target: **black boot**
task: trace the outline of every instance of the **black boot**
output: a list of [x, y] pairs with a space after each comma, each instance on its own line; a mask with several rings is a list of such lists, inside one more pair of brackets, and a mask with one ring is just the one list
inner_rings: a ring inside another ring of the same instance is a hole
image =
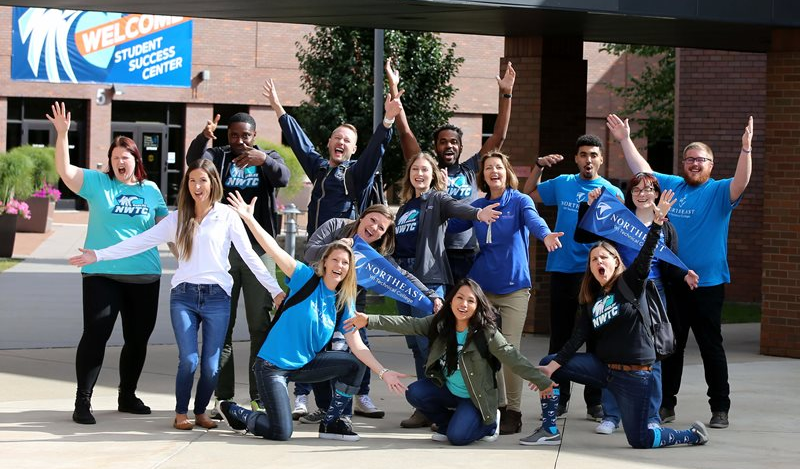
[[145, 415], [151, 413], [151, 409], [147, 406], [132, 392], [125, 392], [120, 389], [118, 397], [118, 411], [127, 413]]
[[81, 424], [95, 424], [96, 421], [91, 412], [91, 393], [86, 393], [79, 391], [76, 394], [76, 398], [72, 418], [74, 422]]
[[500, 434], [505, 435], [519, 433], [521, 430], [522, 425], [521, 418], [521, 412], [510, 409], [506, 409], [505, 414], [501, 412], [500, 429]]

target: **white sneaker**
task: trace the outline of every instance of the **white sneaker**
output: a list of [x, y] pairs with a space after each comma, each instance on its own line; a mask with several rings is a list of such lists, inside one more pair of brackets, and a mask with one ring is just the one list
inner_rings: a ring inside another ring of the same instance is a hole
[[653, 422], [649, 422], [647, 428], [648, 426], [648, 429], [652, 430], [661, 428], [661, 425], [659, 423]]
[[596, 427], [595, 432], [601, 434], [610, 435], [616, 430], [617, 426], [612, 421], [608, 420], [604, 420]]
[[498, 408], [496, 415], [496, 427], [493, 434], [487, 435], [481, 438], [480, 441], [489, 442], [493, 442], [497, 440], [499, 436], [500, 413], [500, 411]]
[[354, 396], [353, 401], [353, 406], [354, 414], [370, 418], [384, 418], [385, 413], [382, 409], [377, 408], [371, 400], [368, 394]]
[[431, 435], [431, 439], [432, 441], [441, 442], [448, 442], [449, 440], [446, 434], [444, 434], [437, 432], [433, 432]]
[[308, 414], [308, 410], [307, 406], [308, 402], [308, 395], [299, 395], [295, 397], [294, 408], [292, 412], [292, 416], [293, 420], [298, 420], [299, 418]]

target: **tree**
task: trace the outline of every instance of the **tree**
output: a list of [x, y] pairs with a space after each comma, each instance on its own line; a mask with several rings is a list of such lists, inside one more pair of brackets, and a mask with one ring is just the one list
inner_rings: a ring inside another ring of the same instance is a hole
[[652, 143], [668, 140], [672, 141], [674, 129], [674, 96], [675, 74], [675, 49], [670, 47], [620, 44], [604, 44], [601, 50], [616, 56], [620, 56], [626, 53], [642, 57], [657, 58], [659, 60], [648, 62], [639, 77], [629, 77], [631, 85], [620, 87], [610, 86], [616, 94], [626, 100], [625, 108], [621, 111], [623, 116], [629, 116], [640, 125], [639, 129], [631, 136], [635, 138], [645, 137]]
[[[297, 55], [303, 75], [301, 87], [310, 97], [310, 102], [304, 102], [295, 110], [294, 115], [318, 148], [325, 148], [328, 137], [337, 126], [345, 122], [353, 124], [358, 130], [359, 150], [365, 147], [374, 130], [372, 123], [374, 34], [372, 29], [363, 29], [339, 27], [317, 27], [314, 32], [305, 36], [307, 46], [297, 42]], [[455, 56], [455, 44], [445, 46], [437, 34], [426, 32], [385, 31], [385, 56], [392, 57], [401, 74], [401, 88], [405, 90], [402, 100], [410, 125], [423, 148], [429, 143], [431, 131], [447, 122], [455, 110], [450, 103], [457, 89], [449, 83], [465, 59]], [[402, 177], [404, 164], [396, 134], [383, 159], [384, 182], [389, 183]]]

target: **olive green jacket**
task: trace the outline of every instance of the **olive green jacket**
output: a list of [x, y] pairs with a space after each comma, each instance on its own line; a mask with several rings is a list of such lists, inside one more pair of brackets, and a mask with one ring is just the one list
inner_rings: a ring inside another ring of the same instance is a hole
[[[488, 425], [495, 422], [499, 399], [494, 373], [490, 361], [482, 357], [472, 337], [473, 330], [468, 335], [465, 345], [459, 358], [459, 368], [473, 403], [482, 415], [484, 424]], [[495, 329], [484, 331], [489, 353], [497, 358], [506, 367], [522, 378], [532, 382], [540, 389], [547, 389], [553, 383], [540, 370], [529, 362], [513, 345], [509, 344], [501, 333]], [[428, 336], [434, 316], [432, 315], [422, 318], [415, 318], [403, 316], [368, 315], [368, 327], [372, 329], [380, 329], [407, 335], [419, 335]], [[441, 334], [429, 345], [429, 354], [425, 368], [425, 376], [440, 387], [446, 383], [440, 360], [445, 353], [447, 341]]]

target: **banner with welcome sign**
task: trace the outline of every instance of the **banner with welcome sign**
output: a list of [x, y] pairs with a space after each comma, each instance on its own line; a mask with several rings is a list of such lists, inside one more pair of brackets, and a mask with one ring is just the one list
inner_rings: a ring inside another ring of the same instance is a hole
[[362, 287], [410, 305], [415, 308], [425, 311], [432, 311], [433, 304], [429, 298], [413, 284], [393, 265], [359, 237], [355, 235], [354, 242], [355, 265], [358, 285]]
[[[649, 230], [620, 200], [603, 188], [601, 195], [590, 207], [578, 224], [578, 227], [610, 240], [640, 251]], [[660, 239], [655, 250], [654, 257], [688, 271], [688, 267]]]
[[13, 7], [11, 76], [12, 80], [31, 80], [55, 83], [107, 83], [140, 85], [189, 87], [191, 83], [192, 41], [192, 22], [188, 17], [64, 10], [58, 9]]

